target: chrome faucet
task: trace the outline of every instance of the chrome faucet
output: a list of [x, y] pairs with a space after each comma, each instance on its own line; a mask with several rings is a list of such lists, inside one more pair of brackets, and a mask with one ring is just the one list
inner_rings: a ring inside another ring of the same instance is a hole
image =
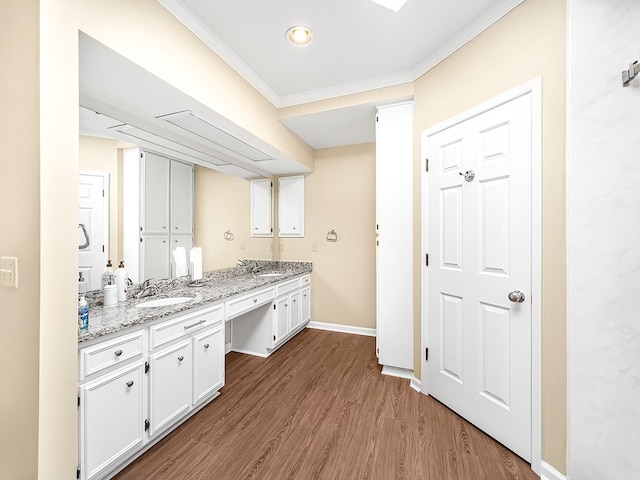
[[141, 285], [141, 290], [133, 297], [137, 298], [141, 298], [154, 295], [158, 292], [158, 287], [153, 282], [153, 278], [149, 278], [144, 281]]

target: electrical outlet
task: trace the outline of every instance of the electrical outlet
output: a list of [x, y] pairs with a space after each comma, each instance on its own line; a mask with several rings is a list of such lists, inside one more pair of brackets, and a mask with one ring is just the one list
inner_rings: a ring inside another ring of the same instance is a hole
[[245, 250], [245, 241], [242, 241], [240, 245], [240, 250]]
[[317, 252], [318, 250], [318, 244], [315, 240], [313, 243], [312, 241], [312, 252]]
[[18, 261], [17, 257], [0, 257], [0, 285], [9, 287], [18, 288]]

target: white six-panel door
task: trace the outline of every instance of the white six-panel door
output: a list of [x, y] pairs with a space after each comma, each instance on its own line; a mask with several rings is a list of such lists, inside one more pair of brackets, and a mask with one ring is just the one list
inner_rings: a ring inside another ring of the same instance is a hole
[[[427, 365], [427, 387], [429, 393], [525, 459], [531, 460], [531, 174], [532, 144], [531, 97], [528, 93], [441, 130], [430, 132], [426, 138], [429, 163], [427, 178], [427, 249], [430, 259], [428, 269], [427, 315], [429, 359]], [[511, 291], [514, 301], [522, 291], [524, 302], [510, 301]]]
[[79, 221], [77, 234], [78, 238], [79, 258], [79, 274], [84, 281], [83, 291], [101, 289], [101, 277], [106, 265], [108, 242], [108, 213], [106, 196], [108, 189], [108, 174], [97, 172], [82, 172], [79, 176]]

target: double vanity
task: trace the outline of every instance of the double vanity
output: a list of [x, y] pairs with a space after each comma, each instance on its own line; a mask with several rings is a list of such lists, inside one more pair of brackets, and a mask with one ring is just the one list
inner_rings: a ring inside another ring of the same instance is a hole
[[[206, 273], [199, 286], [193, 286], [187, 278], [162, 280], [143, 291], [151, 295], [137, 298], [130, 294], [129, 300], [114, 307], [103, 307], [100, 292], [88, 293], [87, 298], [90, 308], [89, 329], [79, 333], [79, 478], [86, 480], [107, 478], [155, 443], [194, 413], [218, 396], [224, 384], [224, 356], [229, 350], [264, 357], [269, 355], [306, 326], [310, 319], [310, 283], [311, 263], [299, 262], [246, 261], [242, 266]], [[143, 290], [140, 285], [132, 289], [134, 294]]]

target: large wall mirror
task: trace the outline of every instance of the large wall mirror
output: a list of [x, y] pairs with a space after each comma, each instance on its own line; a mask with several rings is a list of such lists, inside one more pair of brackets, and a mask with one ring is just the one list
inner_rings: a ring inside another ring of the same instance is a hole
[[[203, 270], [208, 271], [234, 266], [240, 258], [273, 259], [272, 238], [251, 237], [251, 178], [270, 177], [274, 171], [284, 174], [299, 172], [299, 166], [250, 134], [239, 129], [180, 92], [81, 32], [80, 37], [80, 163], [80, 219], [78, 230], [80, 255], [93, 252], [95, 258], [111, 259], [115, 268], [123, 256], [123, 212], [132, 206], [123, 201], [123, 149], [137, 147], [167, 157], [194, 164], [194, 245], [203, 248]], [[96, 282], [107, 264], [104, 260], [101, 265], [79, 271], [79, 283], [85, 282], [88, 290], [100, 288]], [[101, 231], [100, 225], [105, 236], [106, 251], [101, 253], [100, 242], [90, 238], [91, 246], [80, 249], [91, 236]], [[106, 193], [103, 207], [90, 199], [91, 195], [103, 188]], [[93, 177], [102, 179], [104, 187], [83, 185]], [[124, 265], [131, 269], [137, 269], [138, 265]], [[102, 219], [98, 214], [101, 209], [105, 213]], [[166, 115], [167, 111], [179, 114]]]

